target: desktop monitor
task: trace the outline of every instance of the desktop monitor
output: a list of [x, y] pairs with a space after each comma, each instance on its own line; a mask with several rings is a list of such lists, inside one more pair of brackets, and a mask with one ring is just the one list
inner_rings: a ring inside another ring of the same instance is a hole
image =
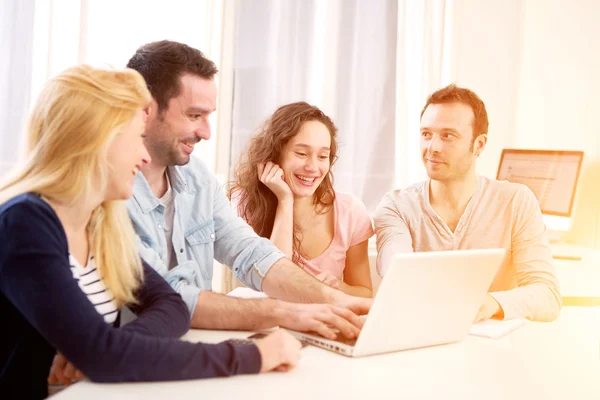
[[571, 224], [571, 219], [583, 157], [583, 151], [528, 150], [518, 149], [503, 149], [496, 179], [520, 183], [529, 187], [538, 199], [545, 222], [550, 231], [554, 231], [555, 236], [561, 231], [569, 231]]

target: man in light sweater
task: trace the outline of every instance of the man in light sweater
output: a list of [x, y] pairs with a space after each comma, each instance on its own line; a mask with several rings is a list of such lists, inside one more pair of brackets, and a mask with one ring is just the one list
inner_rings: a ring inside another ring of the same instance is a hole
[[377, 267], [380, 275], [384, 276], [394, 253], [497, 248], [506, 248], [507, 255], [493, 281], [488, 294], [477, 315], [476, 321], [492, 318], [501, 319], [525, 318], [538, 321], [552, 321], [558, 317], [562, 304], [557, 280], [554, 271], [550, 247], [538, 202], [533, 193], [524, 185], [485, 178], [476, 174], [476, 160], [484, 149], [487, 141], [488, 119], [484, 103], [473, 91], [451, 85], [431, 94], [421, 114], [420, 143], [422, 157], [429, 179], [402, 190], [395, 190], [386, 194], [377, 208], [375, 218], [378, 254]]

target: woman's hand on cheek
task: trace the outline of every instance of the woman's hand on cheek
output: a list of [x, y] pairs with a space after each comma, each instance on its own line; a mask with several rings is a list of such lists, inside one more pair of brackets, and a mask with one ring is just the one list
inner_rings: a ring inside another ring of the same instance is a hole
[[288, 184], [284, 179], [284, 172], [277, 164], [270, 162], [258, 164], [258, 179], [272, 191], [280, 202], [284, 200], [293, 199], [293, 194]]

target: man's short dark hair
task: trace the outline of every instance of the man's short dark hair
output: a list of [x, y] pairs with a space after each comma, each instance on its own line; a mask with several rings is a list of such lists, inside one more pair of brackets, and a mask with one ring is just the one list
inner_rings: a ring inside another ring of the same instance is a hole
[[164, 40], [146, 44], [140, 47], [129, 61], [127, 67], [136, 70], [143, 76], [152, 95], [158, 105], [159, 111], [167, 110], [170, 99], [179, 95], [181, 90], [180, 79], [184, 74], [191, 74], [206, 79], [212, 79], [218, 71], [215, 64], [204, 56], [202, 52], [185, 44], [172, 41]]
[[467, 105], [472, 109], [474, 115], [473, 126], [473, 133], [472, 144], [479, 135], [488, 133], [488, 127], [489, 125], [487, 112], [484, 103], [478, 95], [469, 89], [459, 87], [454, 84], [451, 84], [431, 94], [428, 98], [426, 103], [421, 112], [421, 118], [429, 104], [437, 104], [460, 103]]

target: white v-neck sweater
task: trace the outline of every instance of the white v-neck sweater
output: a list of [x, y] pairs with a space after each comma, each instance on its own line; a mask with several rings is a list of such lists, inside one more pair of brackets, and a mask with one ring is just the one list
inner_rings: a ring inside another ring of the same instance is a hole
[[507, 252], [507, 257], [497, 273], [489, 290], [491, 295], [497, 300], [503, 309], [505, 319], [524, 317], [532, 320], [551, 321], [558, 317], [562, 303], [558, 283], [554, 271], [550, 247], [538, 202], [533, 193], [524, 185], [479, 177], [475, 191], [454, 232], [450, 230], [444, 221], [432, 208], [429, 201], [429, 180], [411, 186], [403, 190], [396, 190], [386, 194], [377, 208], [375, 216], [375, 228], [378, 252], [377, 267], [381, 276], [385, 274], [388, 261], [395, 253], [496, 248], [504, 248]]

